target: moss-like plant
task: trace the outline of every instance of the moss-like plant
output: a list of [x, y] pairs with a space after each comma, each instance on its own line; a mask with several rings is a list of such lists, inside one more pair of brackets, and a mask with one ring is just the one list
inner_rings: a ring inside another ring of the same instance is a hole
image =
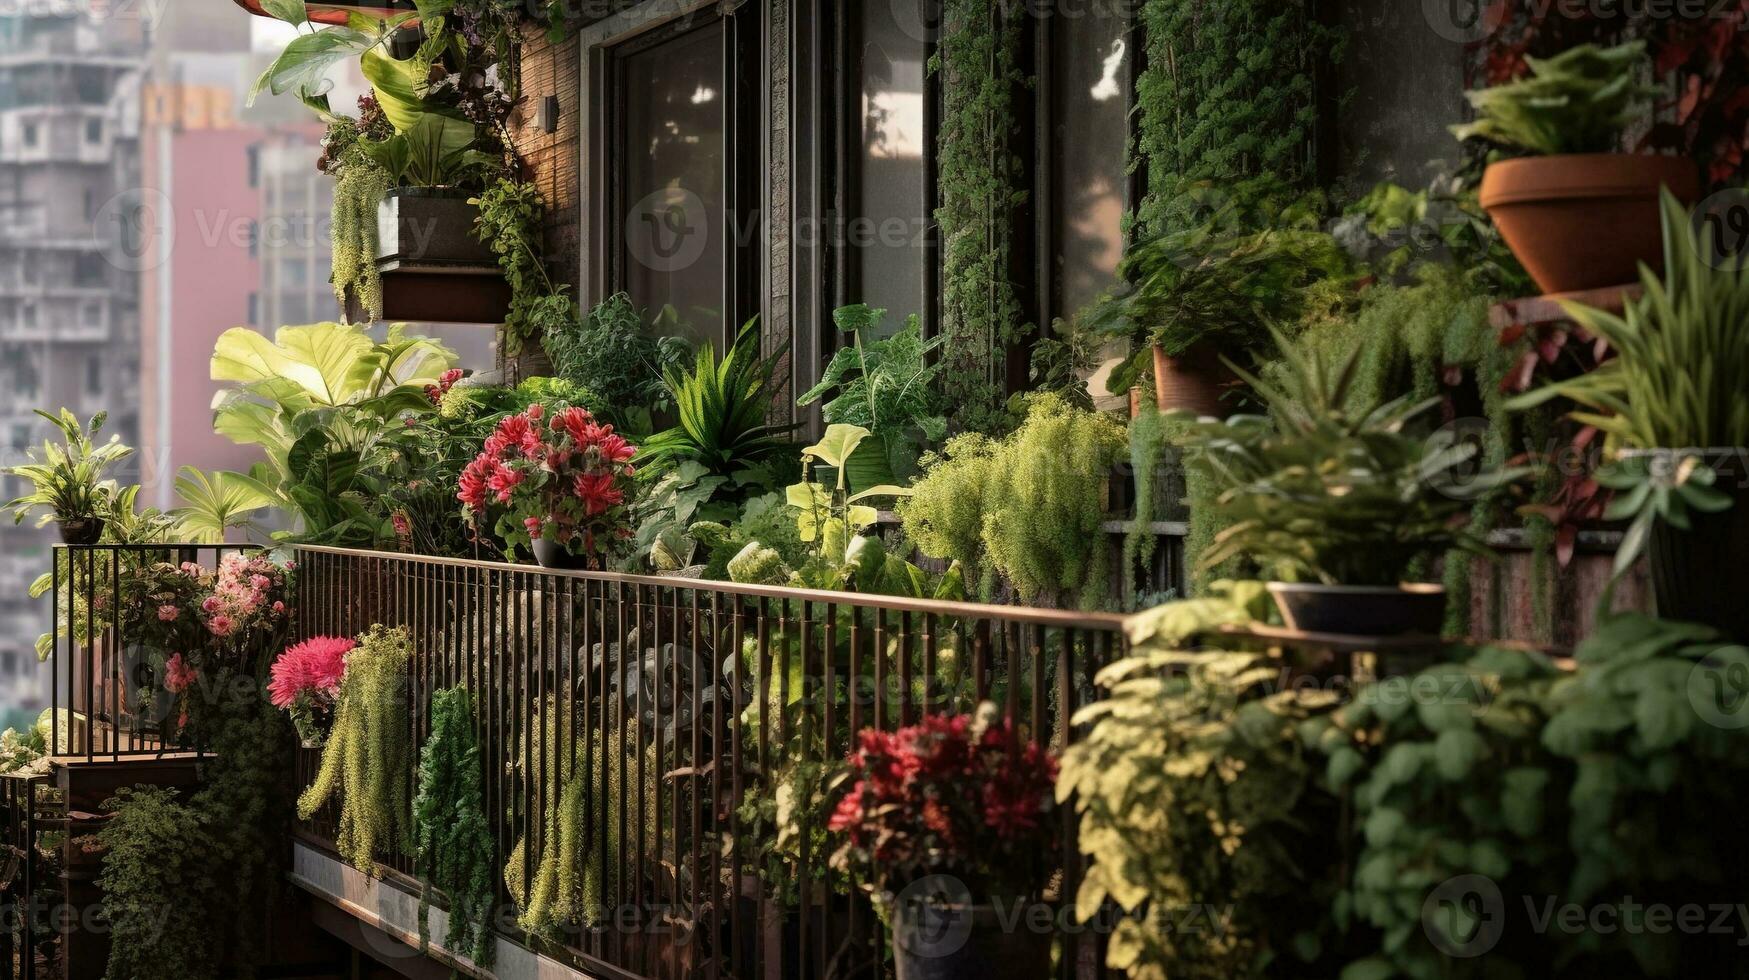
[[1048, 394], [1033, 398], [1025, 421], [1017, 431], [999, 442], [973, 437], [951, 439], [945, 457], [930, 459], [926, 475], [916, 484], [914, 496], [900, 505], [906, 532], [925, 554], [984, 570], [984, 592], [989, 594], [995, 575], [1004, 576], [1024, 601], [1047, 600], [1075, 602], [1084, 608], [1099, 607], [1108, 596], [1111, 576], [1103, 527], [1108, 476], [1125, 451], [1124, 429], [1106, 416], [1075, 409], [1058, 396]]
[[342, 857], [367, 874], [381, 874], [374, 860], [379, 850], [413, 851], [409, 784], [412, 767], [409, 717], [405, 684], [413, 643], [406, 630], [375, 625], [359, 638], [359, 645], [349, 654], [332, 727], [316, 778], [298, 799], [299, 819], [309, 819], [337, 792], [340, 796], [340, 817], [336, 845]]
[[181, 801], [173, 788], [138, 786], [120, 789], [103, 806], [112, 816], [95, 838], [105, 853], [97, 884], [103, 894], [102, 910], [109, 927], [110, 951], [105, 976], [145, 980], [218, 980], [224, 943], [214, 941], [209, 920], [200, 911], [217, 909], [220, 896], [209, 853], [201, 845], [212, 829], [199, 810]]
[[490, 925], [495, 892], [492, 870], [492, 834], [483, 810], [484, 792], [482, 766], [469, 693], [463, 685], [435, 693], [431, 708], [431, 733], [423, 749], [419, 771], [419, 788], [413, 809], [417, 867], [427, 886], [421, 895], [419, 922], [422, 949], [429, 941], [429, 891], [435, 886], [449, 899], [449, 917], [445, 945], [452, 953], [466, 953], [476, 965], [491, 966], [495, 947]]

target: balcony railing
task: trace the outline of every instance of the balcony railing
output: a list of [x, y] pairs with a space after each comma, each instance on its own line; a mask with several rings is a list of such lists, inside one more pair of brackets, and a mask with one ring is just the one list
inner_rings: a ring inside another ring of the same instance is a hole
[[[601, 774], [586, 782], [585, 835], [612, 888], [602, 898], [611, 926], [573, 929], [552, 952], [588, 971], [618, 976], [807, 977], [878, 972], [885, 932], [865, 899], [833, 886], [823, 853], [806, 836], [789, 854], [772, 853], [774, 828], [753, 823], [749, 806], [798, 762], [841, 758], [861, 727], [897, 728], [929, 712], [967, 712], [992, 699], [1028, 733], [1062, 747], [1074, 735], [1065, 719], [1091, 696], [1093, 673], [1123, 651], [1122, 616], [583, 572], [317, 548], [299, 548], [298, 633], [350, 636], [378, 623], [409, 629], [416, 650], [409, 674], [413, 745], [423, 744], [433, 692], [466, 683], [479, 703], [477, 727], [488, 775], [486, 806], [498, 869], [520, 852], [530, 868], [547, 845], [546, 806], [560, 794], [557, 775], [576, 766]], [[1094, 975], [1096, 936], [1059, 936], [1061, 977]], [[1064, 872], [1044, 899], [1072, 902], [1080, 870], [1071, 838], [1057, 861]], [[306, 830], [325, 837], [332, 823], [320, 815]], [[405, 857], [383, 855], [388, 866], [410, 873]], [[316, 760], [313, 751], [303, 758], [306, 780]]]
[[[407, 629], [415, 650], [406, 678], [410, 746], [426, 743], [435, 692], [466, 684], [475, 706], [499, 907], [518, 907], [504, 870], [519, 858], [528, 878], [553, 840], [553, 808], [581, 773], [584, 856], [602, 887], [603, 918], [540, 937], [525, 936], [499, 914], [500, 933], [592, 975], [632, 978], [881, 976], [887, 932], [869, 900], [829, 869], [823, 812], [813, 816], [814, 833], [780, 842], [771, 816], [777, 788], [814, 764], [842, 759], [862, 728], [897, 729], [931, 713], [968, 713], [991, 701], [1028, 736], [1062, 749], [1077, 735], [1067, 719], [1093, 697], [1095, 672], [1125, 652], [1124, 616], [534, 567], [299, 545], [290, 641], [321, 635], [354, 636], [377, 624]], [[126, 571], [160, 561], [214, 566], [234, 546], [56, 547], [54, 699], [57, 741], [73, 759], [114, 759], [201, 749], [181, 737], [163, 702], [139, 696], [162, 688], [114, 611], [127, 599]], [[1101, 977], [1101, 935], [1092, 929], [1055, 936], [1058, 978]], [[1059, 871], [1035, 898], [1059, 908], [1074, 901], [1081, 871], [1071, 817], [1064, 813], [1060, 852], [1047, 861]], [[299, 828], [306, 845], [332, 850], [337, 815], [332, 804]], [[419, 889], [407, 854], [378, 854], [392, 884]], [[300, 752], [296, 785], [309, 785], [320, 757], [314, 749]]]

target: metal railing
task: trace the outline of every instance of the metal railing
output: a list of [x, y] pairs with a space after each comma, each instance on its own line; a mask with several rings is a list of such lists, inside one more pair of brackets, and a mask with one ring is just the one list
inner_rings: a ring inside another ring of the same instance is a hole
[[50, 656], [51, 754], [58, 759], [91, 761], [203, 751], [170, 714], [174, 702], [157, 667], [174, 651], [153, 650], [137, 625], [156, 610], [141, 607], [144, 599], [133, 586], [138, 575], [155, 563], [193, 563], [211, 571], [227, 554], [260, 549], [238, 545], [81, 545], [57, 544], [52, 548]]
[[66, 834], [65, 804], [55, 798], [47, 775], [17, 772], [0, 775], [0, 980], [32, 980], [53, 975], [51, 968], [59, 958], [62, 933], [58, 928], [63, 893], [56, 879], [53, 850], [47, 834]]
[[[407, 629], [415, 642], [408, 682], [411, 745], [425, 743], [433, 693], [463, 683], [472, 693], [486, 776], [485, 808], [498, 870], [519, 856], [525, 882], [548, 847], [561, 794], [582, 773], [583, 863], [595, 871], [570, 887], [598, 891], [568, 904], [601, 909], [590, 924], [540, 939], [509, 933], [596, 975], [649, 978], [882, 976], [885, 931], [868, 902], [828, 869], [828, 845], [821, 835], [779, 840], [770, 817], [777, 785], [789, 783], [793, 799], [810, 799], [805, 765], [844, 757], [857, 730], [914, 724], [925, 712], [963, 713], [992, 700], [1029, 735], [1061, 748], [1076, 736], [1066, 720], [1093, 696], [1092, 675], [1124, 651], [1123, 616], [588, 572], [318, 547], [298, 547], [294, 637], [357, 635], [376, 624]], [[1101, 976], [1101, 937], [1090, 931], [1055, 936], [1055, 974], [1062, 978]], [[1081, 872], [1070, 814], [1063, 813], [1058, 872], [1039, 898], [1072, 904]], [[305, 833], [332, 840], [332, 808], [305, 825]], [[405, 855], [381, 855], [384, 865], [406, 875], [413, 871]], [[318, 754], [310, 749], [300, 759], [300, 780], [312, 777]], [[499, 901], [515, 909], [511, 886], [499, 876]]]

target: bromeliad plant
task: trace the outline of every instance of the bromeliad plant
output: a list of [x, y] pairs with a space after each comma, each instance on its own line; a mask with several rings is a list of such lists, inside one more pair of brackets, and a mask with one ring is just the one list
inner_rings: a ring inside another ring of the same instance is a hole
[[496, 532], [513, 548], [547, 538], [574, 554], [601, 564], [632, 534], [628, 516], [635, 470], [631, 461], [638, 451], [610, 425], [599, 424], [589, 410], [575, 406], [557, 408], [550, 413], [538, 402], [523, 412], [506, 417], [487, 440], [481, 453], [461, 474], [457, 496], [471, 521], [497, 510]]
[[670, 366], [664, 380], [678, 414], [678, 426], [653, 435], [644, 442], [637, 463], [650, 476], [659, 475], [687, 460], [698, 462], [715, 474], [731, 476], [741, 469], [776, 459], [789, 445], [780, 436], [794, 427], [768, 425], [767, 418], [775, 391], [774, 378], [782, 356], [759, 357], [760, 335], [756, 319], [743, 326], [733, 346], [719, 359], [713, 346], [700, 350], [692, 373]]
[[29, 463], [6, 468], [4, 473], [30, 481], [33, 489], [5, 504], [17, 524], [39, 507], [46, 512], [38, 520], [39, 528], [51, 522], [60, 523], [65, 539], [77, 543], [95, 543], [120, 491], [117, 482], [104, 476], [109, 469], [132, 455], [132, 449], [122, 444], [115, 434], [105, 444], [94, 441], [107, 418], [107, 413], [98, 413], [83, 427], [70, 411], [63, 408], [57, 416], [39, 409], [35, 413], [56, 426], [65, 441], [60, 445], [45, 440], [39, 455], [32, 450]]
[[1053, 790], [1058, 763], [1041, 743], [1025, 739], [987, 703], [973, 716], [926, 715], [919, 724], [892, 732], [864, 729], [837, 785], [844, 790], [827, 826], [841, 841], [831, 860], [833, 866], [876, 894], [893, 895], [929, 875], [953, 875], [966, 884], [977, 899], [1021, 897], [1040, 885], [1056, 839]]
[[1639, 117], [1658, 90], [1641, 81], [1640, 69], [1647, 61], [1644, 41], [1633, 41], [1606, 49], [1587, 43], [1546, 59], [1526, 58], [1533, 76], [1466, 94], [1477, 115], [1476, 121], [1452, 128], [1458, 139], [1477, 138], [1522, 152], [1541, 155], [1608, 153], [1619, 148], [1624, 130]]

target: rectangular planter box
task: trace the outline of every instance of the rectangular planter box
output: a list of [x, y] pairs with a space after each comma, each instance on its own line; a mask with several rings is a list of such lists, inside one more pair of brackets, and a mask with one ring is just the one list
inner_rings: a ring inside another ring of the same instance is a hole
[[482, 267], [497, 271], [497, 261], [490, 249], [473, 234], [478, 209], [468, 202], [467, 193], [423, 188], [395, 188], [387, 193], [378, 208], [378, 266], [407, 267]]

